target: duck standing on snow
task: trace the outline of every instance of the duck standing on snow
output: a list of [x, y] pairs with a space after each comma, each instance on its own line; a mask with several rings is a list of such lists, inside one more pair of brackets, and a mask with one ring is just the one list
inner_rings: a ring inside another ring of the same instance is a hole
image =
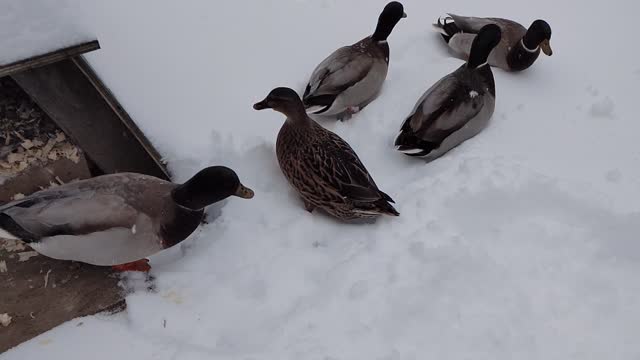
[[336, 115], [340, 119], [346, 119], [374, 100], [380, 90], [387, 75], [389, 60], [389, 47], [387, 39], [393, 29], [400, 19], [407, 17], [402, 4], [394, 1], [387, 4], [380, 16], [374, 34], [352, 45], [340, 48], [319, 64], [312, 74], [303, 96], [303, 103], [309, 113], [331, 116]]
[[551, 29], [548, 23], [543, 20], [535, 20], [531, 25], [528, 30], [518, 23], [506, 19], [494, 18], [465, 17], [451, 14], [443, 20], [439, 19], [435, 27], [440, 32], [450, 48], [460, 55], [467, 59], [470, 53], [473, 41], [480, 29], [487, 24], [494, 24], [500, 27], [502, 32], [502, 40], [490, 55], [488, 59], [489, 64], [507, 71], [521, 71], [530, 67], [538, 57], [541, 49], [548, 56], [552, 56], [552, 50], [550, 45]]
[[38, 253], [55, 259], [76, 261], [101, 266], [111, 266], [120, 271], [132, 270], [147, 271], [151, 268], [145, 258], [184, 240], [199, 226], [204, 214], [205, 207], [233, 195], [248, 199], [253, 197], [253, 191], [243, 186], [234, 171], [225, 167], [217, 166], [203, 169], [184, 184], [179, 185], [151, 176], [134, 173], [123, 173], [101, 176], [41, 191], [19, 200], [0, 206], [0, 237], [23, 240]]
[[384, 214], [398, 216], [399, 214], [389, 202], [393, 203], [392, 199], [379, 189], [354, 151], [342, 138], [319, 125], [307, 115], [303, 103], [296, 92], [288, 88], [276, 88], [262, 101], [255, 104], [253, 109], [260, 110], [270, 108], [284, 114], [287, 118], [278, 135], [276, 147], [277, 156], [281, 169], [288, 180], [301, 196], [307, 209], [310, 213], [317, 207], [342, 220], [352, 220], [360, 218], [372, 218]]
[[467, 63], [440, 80], [427, 90], [417, 103], [413, 111], [403, 124], [400, 132], [395, 141], [398, 150], [410, 156], [424, 157], [426, 161], [431, 161], [441, 156], [464, 141], [478, 134], [487, 124], [494, 111], [495, 103], [495, 84], [491, 68], [487, 63], [487, 58], [494, 47], [500, 42], [501, 30], [497, 25], [489, 24], [482, 28], [474, 39]]

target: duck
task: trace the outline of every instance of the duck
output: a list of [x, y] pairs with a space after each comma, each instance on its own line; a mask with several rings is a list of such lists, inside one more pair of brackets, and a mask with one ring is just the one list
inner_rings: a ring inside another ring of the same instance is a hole
[[482, 27], [488, 24], [494, 24], [500, 27], [502, 32], [501, 42], [496, 47], [489, 57], [489, 65], [500, 68], [506, 71], [515, 72], [522, 71], [529, 68], [537, 59], [541, 51], [548, 56], [552, 56], [553, 52], [550, 43], [552, 33], [550, 25], [546, 21], [539, 19], [534, 21], [528, 29], [514, 21], [501, 18], [492, 18], [470, 17], [449, 14], [444, 19], [440, 18], [434, 26], [453, 51], [462, 58], [466, 60], [469, 56], [473, 41]]
[[199, 226], [204, 215], [204, 208], [232, 196], [248, 199], [254, 197], [254, 192], [243, 185], [234, 171], [224, 166], [212, 166], [202, 169], [184, 184], [177, 184], [152, 176], [136, 173], [122, 173], [110, 174], [70, 183], [37, 192], [20, 200], [10, 202], [0, 206], [0, 238], [20, 240], [40, 254], [53, 259], [67, 260], [100, 266], [111, 266], [118, 271], [149, 271], [148, 257], [183, 241]]
[[302, 199], [306, 210], [312, 212], [317, 208], [341, 220], [347, 221], [361, 219], [371, 219], [383, 215], [400, 216], [391, 203], [395, 203], [391, 197], [380, 190], [352, 147], [339, 136], [323, 127], [309, 117], [299, 96], [294, 90], [284, 87], [272, 89], [266, 98], [253, 106], [255, 110], [272, 109], [285, 115], [286, 119], [277, 136], [276, 149], [278, 162], [283, 174]]
[[499, 43], [501, 38], [501, 28], [494, 24], [489, 24], [482, 27], [473, 41], [468, 61], [456, 70], [439, 80], [426, 91], [418, 101], [413, 110], [403, 123], [395, 142], [396, 149], [411, 157], [420, 157], [429, 162], [435, 160], [466, 140], [476, 135], [485, 128], [494, 111], [495, 105], [495, 83], [491, 68], [487, 63], [489, 54]]
[[349, 46], [341, 47], [330, 55], [315, 68], [309, 80], [303, 95], [303, 103], [309, 113], [326, 116], [335, 116], [340, 120], [348, 119], [375, 99], [379, 92], [387, 76], [390, 51], [387, 39], [398, 22], [407, 16], [401, 3], [394, 1], [386, 5], [379, 17], [376, 29], [373, 34]]

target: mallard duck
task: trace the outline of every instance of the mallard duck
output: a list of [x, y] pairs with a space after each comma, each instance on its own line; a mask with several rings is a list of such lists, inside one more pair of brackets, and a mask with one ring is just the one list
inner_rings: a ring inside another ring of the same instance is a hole
[[490, 55], [488, 61], [490, 65], [509, 71], [521, 71], [530, 67], [538, 57], [541, 49], [548, 56], [552, 55], [550, 41], [552, 32], [548, 23], [543, 20], [535, 20], [528, 30], [518, 23], [511, 20], [496, 18], [464, 17], [452, 14], [442, 20], [440, 18], [434, 26], [451, 48], [464, 59], [468, 58], [473, 40], [481, 28], [488, 24], [494, 24], [500, 26], [502, 33], [502, 40]]
[[178, 244], [190, 235], [200, 224], [205, 207], [233, 195], [248, 199], [253, 197], [253, 191], [242, 185], [234, 171], [222, 166], [204, 168], [185, 183], [180, 185], [146, 175], [134, 173], [122, 173], [100, 176], [37, 192], [27, 197], [0, 206], [0, 237], [22, 240], [40, 254], [55, 259], [76, 261], [101, 266], [111, 266], [120, 271], [133, 270], [146, 271], [150, 269], [146, 257]]
[[342, 138], [319, 125], [306, 114], [302, 101], [294, 90], [287, 88], [276, 88], [270, 92], [264, 100], [255, 104], [253, 109], [260, 110], [270, 108], [284, 114], [287, 118], [278, 135], [276, 147], [278, 161], [284, 175], [301, 196], [307, 210], [311, 212], [317, 207], [342, 220], [352, 220], [360, 218], [371, 218], [384, 214], [398, 216], [399, 214], [389, 202], [393, 203], [392, 199], [379, 189], [353, 149]]
[[387, 4], [379, 17], [378, 23], [374, 33], [355, 44], [338, 49], [318, 65], [312, 74], [303, 96], [303, 102], [309, 113], [318, 114], [329, 116], [337, 115], [339, 119], [346, 119], [374, 100], [380, 90], [387, 75], [389, 60], [389, 47], [387, 39], [393, 29], [400, 19], [407, 17], [402, 4], [394, 1]]
[[497, 25], [489, 24], [482, 28], [474, 39], [468, 61], [454, 72], [441, 79], [428, 89], [418, 101], [413, 111], [404, 122], [395, 141], [398, 150], [410, 156], [424, 157], [426, 161], [431, 161], [441, 156], [464, 141], [478, 134], [487, 124], [494, 111], [495, 103], [495, 84], [491, 68], [487, 63], [488, 56], [491, 51], [500, 41], [501, 31]]

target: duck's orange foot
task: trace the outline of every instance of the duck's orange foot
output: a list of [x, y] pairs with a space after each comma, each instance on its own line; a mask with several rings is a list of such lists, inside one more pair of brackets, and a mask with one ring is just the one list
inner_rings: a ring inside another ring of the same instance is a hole
[[142, 259], [137, 261], [129, 263], [111, 266], [113, 270], [119, 272], [133, 271], [144, 272], [148, 272], [151, 270], [151, 266], [149, 264], [149, 259]]

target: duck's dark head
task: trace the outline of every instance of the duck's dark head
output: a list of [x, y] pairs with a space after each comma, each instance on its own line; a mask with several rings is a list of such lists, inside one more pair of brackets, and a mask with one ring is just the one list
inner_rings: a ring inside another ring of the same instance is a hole
[[200, 171], [185, 183], [176, 187], [172, 193], [173, 200], [178, 204], [184, 207], [194, 210], [200, 210], [212, 204], [225, 199], [230, 196], [235, 196], [247, 199], [251, 199], [255, 194], [252, 190], [242, 185], [236, 173], [232, 170], [223, 166], [211, 166]]
[[531, 25], [522, 40], [525, 47], [530, 50], [533, 51], [537, 50], [539, 46], [543, 52], [548, 56], [551, 56], [553, 52], [550, 45], [550, 41], [552, 33], [550, 26], [546, 21], [542, 20], [535, 20]]
[[486, 64], [489, 55], [493, 49], [497, 46], [501, 39], [501, 30], [496, 24], [488, 24], [481, 28], [477, 35], [474, 39], [471, 48], [469, 58], [467, 65], [470, 68], [477, 68]]
[[254, 110], [272, 109], [288, 116], [300, 113], [306, 113], [302, 101], [297, 93], [292, 89], [284, 87], [279, 87], [272, 90], [265, 99], [253, 105]]
[[385, 41], [388, 37], [397, 23], [403, 18], [407, 17], [403, 6], [400, 2], [394, 1], [387, 4], [380, 15], [376, 29], [371, 38], [375, 41]]

